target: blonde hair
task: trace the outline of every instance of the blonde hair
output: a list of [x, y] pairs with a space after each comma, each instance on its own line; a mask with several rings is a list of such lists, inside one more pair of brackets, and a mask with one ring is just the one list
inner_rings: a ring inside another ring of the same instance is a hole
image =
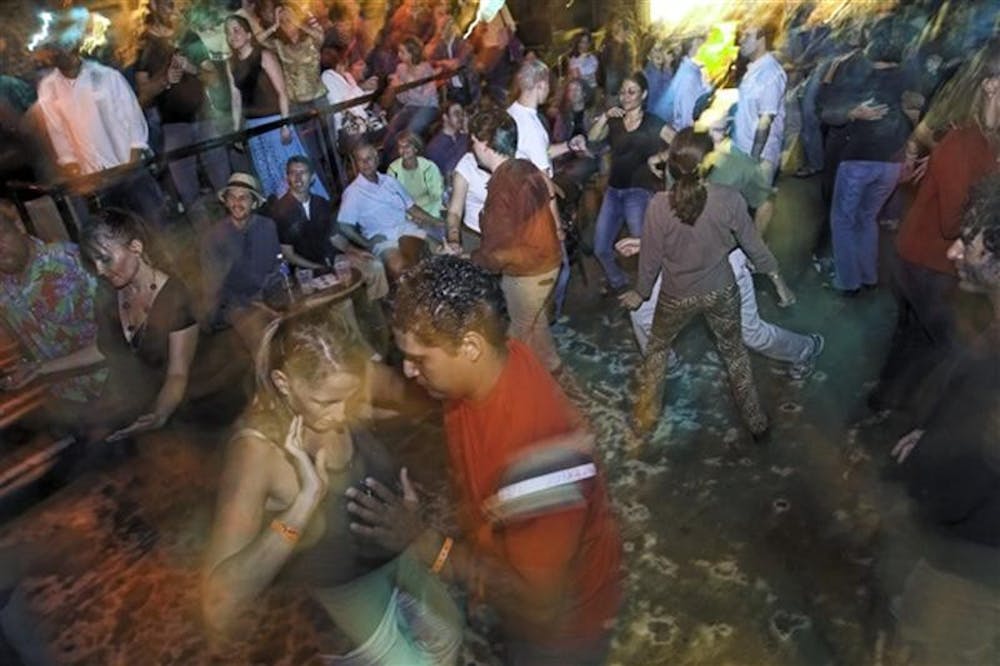
[[256, 394], [248, 416], [254, 427], [276, 439], [284, 436], [293, 415], [287, 404], [285, 397], [274, 382], [273, 371], [280, 371], [290, 378], [311, 383], [335, 372], [347, 372], [367, 381], [366, 370], [371, 351], [352, 322], [341, 312], [325, 304], [290, 313], [271, 322], [265, 330], [255, 357]]

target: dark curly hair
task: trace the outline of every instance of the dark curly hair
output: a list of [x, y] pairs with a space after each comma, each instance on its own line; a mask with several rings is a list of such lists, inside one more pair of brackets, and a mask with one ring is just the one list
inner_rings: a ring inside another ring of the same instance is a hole
[[422, 344], [441, 347], [450, 351], [455, 350], [461, 343], [463, 336], [470, 331], [477, 332], [496, 347], [501, 348], [506, 342], [506, 334], [510, 321], [499, 277], [491, 274], [467, 260], [449, 255], [438, 255], [425, 260], [405, 273], [401, 278], [393, 302], [392, 324], [394, 329], [413, 333]]

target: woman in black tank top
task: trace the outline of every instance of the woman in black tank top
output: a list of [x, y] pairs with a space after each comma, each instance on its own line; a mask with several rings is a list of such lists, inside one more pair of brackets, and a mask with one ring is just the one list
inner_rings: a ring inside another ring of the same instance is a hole
[[341, 634], [335, 650], [343, 655], [324, 658], [330, 664], [428, 664], [453, 663], [460, 640], [458, 613], [438, 581], [417, 570], [406, 558], [355, 537], [351, 530], [344, 492], [350, 487], [363, 488], [365, 480], [373, 477], [389, 488], [398, 488], [399, 472], [387, 452], [358, 422], [365, 399], [369, 353], [350, 323], [330, 310], [315, 308], [275, 321], [265, 333], [257, 359], [257, 393], [252, 408], [231, 440], [219, 490], [218, 508], [207, 560], [203, 604], [209, 626], [226, 631], [243, 608], [275, 580], [303, 587], [325, 608]]
[[[250, 129], [287, 118], [290, 114], [290, 102], [281, 65], [274, 53], [255, 42], [248, 20], [238, 15], [230, 15], [225, 22], [226, 38], [232, 54], [225, 63], [231, 90], [234, 129]], [[287, 190], [285, 171], [288, 159], [294, 156], [307, 154], [298, 134], [291, 125], [286, 124], [279, 128], [247, 138], [247, 144], [264, 196], [282, 196]], [[329, 195], [319, 179], [314, 179], [310, 192], [328, 199]]]

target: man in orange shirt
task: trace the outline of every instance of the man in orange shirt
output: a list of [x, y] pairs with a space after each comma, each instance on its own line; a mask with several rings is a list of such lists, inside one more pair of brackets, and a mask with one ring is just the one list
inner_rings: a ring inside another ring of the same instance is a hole
[[396, 341], [404, 354], [404, 372], [445, 403], [445, 426], [453, 475], [460, 504], [461, 542], [422, 526], [413, 507], [373, 481], [374, 498], [350, 489], [351, 509], [359, 519], [351, 528], [390, 547], [408, 548], [411, 555], [445, 579], [463, 584], [499, 612], [506, 641], [508, 664], [596, 665], [606, 663], [612, 627], [621, 599], [620, 563], [621, 543], [602, 472], [596, 467], [583, 420], [533, 353], [521, 341], [506, 338], [508, 321], [504, 296], [496, 277], [467, 261], [453, 256], [437, 256], [420, 264], [401, 278], [393, 319]]

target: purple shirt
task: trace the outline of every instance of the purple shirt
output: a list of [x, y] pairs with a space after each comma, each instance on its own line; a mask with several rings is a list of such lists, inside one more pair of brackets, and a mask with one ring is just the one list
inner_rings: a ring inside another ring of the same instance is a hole
[[437, 165], [446, 181], [464, 154], [470, 150], [469, 134], [458, 134], [454, 136], [450, 136], [441, 131], [436, 134], [427, 145], [425, 151], [425, 156]]

